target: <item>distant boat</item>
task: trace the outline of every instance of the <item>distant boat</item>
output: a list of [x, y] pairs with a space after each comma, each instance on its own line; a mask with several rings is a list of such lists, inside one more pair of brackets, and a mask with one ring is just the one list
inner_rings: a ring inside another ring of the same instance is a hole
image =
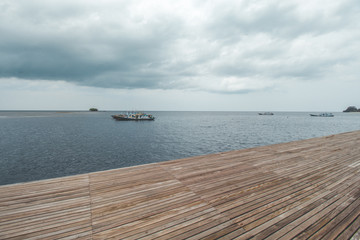
[[125, 113], [116, 115], [112, 115], [112, 116], [115, 120], [122, 121], [136, 121], [151, 120], [155, 120], [155, 117], [149, 114], [147, 114], [140, 112], [129, 112]]
[[310, 116], [317, 117], [333, 117], [335, 116], [331, 113], [322, 113], [320, 114], [310, 114]]
[[260, 115], [274, 115], [274, 113], [270, 112], [266, 112], [262, 113], [257, 113]]

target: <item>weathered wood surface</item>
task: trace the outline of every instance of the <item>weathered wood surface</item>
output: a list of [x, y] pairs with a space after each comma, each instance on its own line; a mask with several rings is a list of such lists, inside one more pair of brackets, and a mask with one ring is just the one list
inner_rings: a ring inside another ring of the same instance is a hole
[[360, 131], [300, 141], [158, 163], [27, 183], [0, 186], [0, 239], [195, 239], [359, 239], [360, 232]]

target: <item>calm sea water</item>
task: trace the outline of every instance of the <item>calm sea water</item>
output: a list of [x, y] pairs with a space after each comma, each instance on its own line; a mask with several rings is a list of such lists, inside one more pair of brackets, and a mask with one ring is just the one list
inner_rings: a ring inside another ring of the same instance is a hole
[[308, 112], [275, 112], [275, 116], [260, 116], [255, 112], [147, 112], [156, 116], [156, 121], [136, 122], [122, 122], [113, 120], [110, 116], [116, 112], [0, 112], [0, 185], [44, 179], [136, 165], [182, 158], [193, 156], [240, 149], [329, 135], [337, 133], [360, 130], [360, 114], [354, 113], [336, 113], [334, 118], [324, 118], [310, 117]]

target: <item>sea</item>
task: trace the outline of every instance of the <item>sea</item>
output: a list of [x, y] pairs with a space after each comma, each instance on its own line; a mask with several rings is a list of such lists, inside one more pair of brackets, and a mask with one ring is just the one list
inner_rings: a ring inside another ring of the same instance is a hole
[[152, 114], [156, 117], [155, 121], [116, 121], [110, 116], [121, 111], [76, 112], [68, 111], [59, 112], [53, 111], [0, 111], [0, 185], [10, 184], [79, 174], [184, 158], [195, 156], [287, 142], [358, 130], [360, 130], [360, 113], [334, 113], [335, 117], [312, 117], [308, 114], [315, 112], [275, 112], [272, 116], [260, 115], [256, 112], [242, 112], [150, 111], [145, 113]]

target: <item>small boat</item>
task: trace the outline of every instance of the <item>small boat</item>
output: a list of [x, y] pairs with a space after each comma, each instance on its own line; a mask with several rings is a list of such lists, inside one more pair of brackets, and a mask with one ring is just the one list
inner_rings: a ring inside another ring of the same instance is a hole
[[335, 116], [331, 113], [322, 113], [320, 114], [310, 114], [310, 116], [317, 117], [333, 117]]
[[112, 115], [112, 118], [119, 121], [136, 121], [151, 120], [155, 120], [155, 117], [150, 114], [146, 114], [142, 112], [129, 112], [125, 113], [116, 115]]
[[257, 113], [260, 115], [274, 115], [274, 113], [270, 112], [266, 112], [262, 113]]

